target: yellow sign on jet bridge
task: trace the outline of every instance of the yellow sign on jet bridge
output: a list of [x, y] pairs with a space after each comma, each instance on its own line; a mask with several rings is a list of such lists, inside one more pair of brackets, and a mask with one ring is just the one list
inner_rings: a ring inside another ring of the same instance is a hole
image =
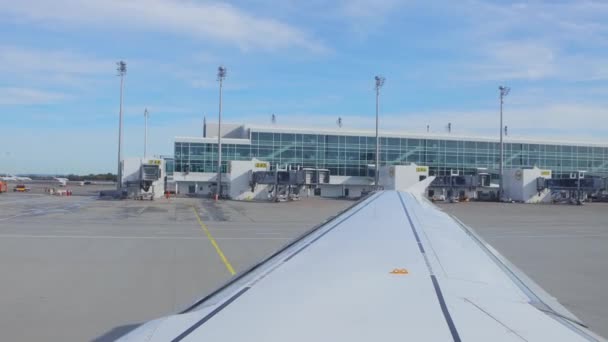
[[255, 166], [257, 168], [267, 168], [267, 163], [256, 163]]
[[427, 170], [427, 167], [417, 167], [416, 170], [416, 172], [427, 172], [428, 168]]
[[161, 165], [161, 160], [150, 160], [149, 159], [148, 164], [153, 165]]

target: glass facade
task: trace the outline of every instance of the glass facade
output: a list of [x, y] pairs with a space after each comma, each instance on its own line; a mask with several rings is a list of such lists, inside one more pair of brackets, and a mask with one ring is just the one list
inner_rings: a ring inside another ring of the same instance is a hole
[[[250, 135], [251, 144], [222, 143], [222, 171], [227, 173], [227, 160], [248, 160], [255, 158], [269, 162], [273, 165], [287, 165], [329, 169], [331, 175], [346, 176], [367, 176], [368, 165], [375, 165], [375, 136], [282, 133], [251, 130]], [[430, 174], [441, 175], [449, 174], [451, 170], [457, 170], [465, 174], [475, 173], [477, 168], [486, 168], [490, 170], [497, 170], [499, 166], [499, 143], [490, 141], [454, 140], [439, 138], [381, 137], [381, 164], [405, 164], [413, 162], [420, 165], [430, 166]], [[565, 175], [578, 170], [585, 170], [594, 175], [608, 176], [608, 147], [505, 142], [505, 168], [536, 167], [553, 170], [554, 176]], [[175, 172], [217, 172], [217, 143], [175, 142]]]
[[173, 158], [164, 158], [165, 162], [165, 171], [168, 176], [172, 176], [174, 172], [175, 166], [175, 162]]

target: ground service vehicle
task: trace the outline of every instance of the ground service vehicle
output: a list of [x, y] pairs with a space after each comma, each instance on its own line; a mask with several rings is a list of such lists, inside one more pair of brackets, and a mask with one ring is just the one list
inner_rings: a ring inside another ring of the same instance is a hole
[[13, 190], [15, 192], [29, 192], [30, 190], [31, 189], [22, 184], [19, 184], [15, 186]]
[[0, 181], [0, 193], [7, 192], [8, 188], [7, 184], [5, 183], [7, 182]]

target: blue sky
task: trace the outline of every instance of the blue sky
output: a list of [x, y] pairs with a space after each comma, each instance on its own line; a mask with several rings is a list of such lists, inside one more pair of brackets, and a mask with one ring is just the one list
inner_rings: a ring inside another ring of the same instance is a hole
[[382, 129], [406, 132], [424, 132], [428, 123], [433, 131], [442, 133], [451, 121], [454, 134], [496, 134], [499, 84], [512, 87], [505, 106], [505, 121], [512, 136], [535, 136], [605, 142], [608, 129], [608, 2], [578, 0], [509, 2], [495, 1], [337, 0], [333, 1], [259, 0], [232, 2], [185, 0], [22, 0], [18, 1], [0, 0], [0, 172], [21, 173], [109, 172], [115, 170], [119, 83], [114, 63], [122, 58], [128, 65], [125, 88], [125, 156], [137, 156], [143, 153], [143, 110], [149, 108], [149, 152], [171, 155], [173, 136], [200, 136], [203, 114], [212, 122], [217, 116], [216, 66], [224, 64], [229, 72], [225, 85], [224, 114], [227, 122], [270, 124], [270, 113], [276, 113], [279, 125], [334, 127], [338, 116], [343, 117], [344, 129], [374, 127], [373, 75], [382, 74], [387, 80], [381, 96]]

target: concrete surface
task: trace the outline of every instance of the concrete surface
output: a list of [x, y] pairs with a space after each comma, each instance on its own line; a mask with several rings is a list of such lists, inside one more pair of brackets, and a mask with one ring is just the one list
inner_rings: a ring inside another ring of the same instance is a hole
[[443, 210], [454, 215], [473, 228], [489, 243], [586, 324], [595, 332], [608, 338], [608, 203], [589, 203], [583, 206], [482, 203], [472, 203], [440, 204]]
[[142, 322], [175, 312], [193, 302], [229, 279], [230, 275], [194, 215], [194, 207], [237, 272], [246, 268], [321, 221], [354, 202], [312, 199], [296, 203], [253, 203], [223, 202], [219, 206], [208, 200], [194, 199], [175, 199], [159, 201], [101, 201], [85, 196], [59, 197], [37, 194], [8, 193], [0, 195], [0, 272], [2, 276], [0, 298], [0, 339], [8, 341], [111, 341]]
[[[111, 341], [145, 321], [178, 311], [229, 279], [231, 275], [196, 219], [194, 207], [236, 272], [247, 268], [303, 232], [353, 203], [349, 201], [314, 199], [279, 204], [224, 201], [217, 203], [204, 199], [178, 199], [150, 201], [99, 201], [90, 196], [53, 197], [39, 193], [13, 193], [0, 194], [0, 302], [0, 340], [13, 341]], [[608, 336], [608, 297], [604, 294], [608, 285], [608, 204], [590, 204], [580, 207], [573, 206], [531, 205], [484, 203], [460, 203], [440, 206], [443, 210], [452, 213], [477, 230], [483, 237], [599, 334]]]

